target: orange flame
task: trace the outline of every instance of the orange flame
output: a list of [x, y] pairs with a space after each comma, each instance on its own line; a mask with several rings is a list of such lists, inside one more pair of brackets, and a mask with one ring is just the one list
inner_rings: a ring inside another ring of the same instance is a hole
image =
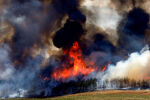
[[[61, 69], [56, 69], [56, 71], [52, 74], [52, 78], [56, 79], [57, 80], [63, 80], [63, 81], [71, 77], [75, 77], [79, 75], [84, 75], [84, 76], [88, 75], [93, 72], [96, 71], [96, 68], [91, 65], [84, 62], [81, 49], [80, 48], [78, 42], [74, 42], [72, 47], [68, 50], [65, 50], [64, 53], [68, 55], [70, 59], [71, 58], [73, 60], [68, 63], [71, 65], [73, 65], [68, 68], [67, 66], [69, 66], [64, 64], [62, 65], [63, 69], [59, 70]], [[104, 71], [106, 70], [106, 67], [105, 67], [101, 70]], [[88, 66], [90, 67], [87, 67]]]
[[105, 71], [107, 67], [108, 66], [104, 66], [101, 70], [101, 71]]

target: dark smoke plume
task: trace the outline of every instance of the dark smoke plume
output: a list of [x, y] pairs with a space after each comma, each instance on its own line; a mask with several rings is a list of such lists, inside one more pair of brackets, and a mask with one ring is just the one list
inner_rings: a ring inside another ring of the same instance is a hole
[[[126, 17], [126, 18], [123, 19], [120, 24], [118, 28], [118, 33], [120, 33], [120, 35], [119, 44], [121, 48], [128, 51], [129, 52], [131, 52], [140, 51], [143, 44], [144, 46], [145, 42], [145, 33], [149, 26], [149, 14], [148, 14], [143, 10], [140, 8], [135, 8], [129, 12]], [[129, 45], [126, 41], [129, 41], [130, 43]]]

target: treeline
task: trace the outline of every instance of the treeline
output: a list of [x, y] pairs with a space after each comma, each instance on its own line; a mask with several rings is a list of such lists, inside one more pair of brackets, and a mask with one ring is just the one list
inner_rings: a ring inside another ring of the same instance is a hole
[[99, 86], [98, 84], [98, 88], [103, 89], [109, 89], [107, 88], [114, 89], [120, 89], [125, 88], [129, 89], [132, 88], [136, 88], [145, 89], [150, 88], [150, 80], [138, 80], [140, 81], [134, 80], [132, 78], [132, 80], [128, 78], [123, 78], [125, 79], [119, 79], [107, 80], [98, 82]]
[[67, 94], [71, 94], [83, 92], [91, 91], [96, 90], [97, 86], [96, 81], [98, 80], [94, 79], [90, 79], [86, 80], [79, 80], [67, 82], [58, 83], [60, 84], [58, 85], [54, 88], [52, 90], [52, 94], [50, 95], [55, 96]]
[[60, 81], [53, 81], [49, 80], [43, 81], [43, 84], [36, 85], [34, 86], [33, 84], [33, 88], [26, 94], [26, 97], [31, 97], [35, 98], [42, 97], [48, 97], [59, 96], [69, 94], [79, 93], [82, 92], [93, 91], [97, 89], [97, 83], [96, 85], [97, 80], [95, 79], [87, 79], [87, 80], [80, 78], [76, 79], [78, 80], [72, 80], [67, 82], [66, 80], [66, 82]]
[[[150, 80], [138, 80], [140, 81], [133, 80], [126, 78], [122, 79], [117, 79], [101, 81], [96, 79], [92, 79], [84, 80], [80, 79], [72, 81], [64, 82], [59, 82], [61, 81], [55, 82], [56, 87], [51, 87], [50, 82], [50, 80], [46, 81], [43, 82], [47, 82], [44, 84], [43, 85], [45, 86], [39, 86], [36, 90], [36, 87], [31, 90], [30, 95], [27, 95], [27, 97], [37, 97], [54, 96], [59, 96], [68, 94], [72, 94], [76, 93], [92, 91], [99, 89], [129, 89], [135, 89], [139, 88], [142, 89], [146, 89], [150, 88]], [[39, 90], [38, 94], [31, 94], [34, 93], [34, 91], [37, 91]], [[47, 90], [51, 92], [48, 93], [48, 95], [44, 95], [47, 94]], [[47, 83], [47, 85], [45, 84]], [[54, 86], [54, 83], [53, 84]]]

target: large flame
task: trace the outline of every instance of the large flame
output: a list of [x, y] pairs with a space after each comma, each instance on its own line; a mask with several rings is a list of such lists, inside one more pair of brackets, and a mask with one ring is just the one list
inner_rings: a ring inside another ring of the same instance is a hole
[[[79, 75], [84, 75], [84, 76], [88, 75], [93, 72], [96, 71], [97, 68], [93, 66], [94, 65], [90, 63], [92, 62], [88, 62], [88, 63], [83, 60], [83, 57], [82, 52], [79, 46], [78, 42], [74, 42], [72, 47], [68, 50], [65, 50], [64, 53], [69, 56], [69, 58], [73, 59], [70, 61], [69, 62], [69, 68], [67, 64], [62, 64], [63, 69], [56, 69], [54, 73], [52, 74], [52, 78], [56, 79], [57, 80], [63, 80], [63, 81], [71, 77], [75, 77]], [[103, 72], [105, 69], [104, 67]]]

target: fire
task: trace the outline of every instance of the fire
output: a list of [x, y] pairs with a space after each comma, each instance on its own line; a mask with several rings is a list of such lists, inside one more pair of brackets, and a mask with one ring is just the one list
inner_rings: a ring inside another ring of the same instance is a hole
[[[83, 60], [83, 57], [82, 52], [79, 46], [78, 42], [74, 42], [72, 47], [69, 50], [65, 50], [64, 53], [69, 56], [70, 60], [71, 59], [73, 60], [69, 61], [69, 68], [67, 64], [62, 64], [63, 69], [56, 69], [54, 73], [52, 74], [52, 78], [56, 79], [57, 80], [63, 80], [63, 81], [71, 77], [75, 77], [80, 75], [84, 75], [84, 76], [88, 75], [93, 72], [96, 71], [97, 68], [92, 66], [94, 65], [92, 63], [92, 65], [90, 64], [91, 62], [88, 63]], [[102, 71], [106, 70], [106, 67], [102, 69]]]
[[108, 66], [104, 66], [101, 70], [101, 71], [105, 71], [107, 67]]
[[95, 69], [90, 67], [87, 68], [86, 65], [83, 60], [82, 55], [81, 48], [80, 50], [79, 46], [78, 42], [74, 42], [72, 47], [70, 48], [72, 49], [66, 50], [63, 52], [69, 56], [69, 58], [73, 59], [68, 63], [71, 65], [68, 69], [67, 66], [68, 65], [63, 64], [62, 67], [63, 65], [63, 70], [61, 70], [57, 69], [52, 75], [53, 78], [57, 80], [61, 80], [59, 79], [65, 80], [69, 78], [70, 77], [74, 77], [82, 74], [83, 75], [87, 75], [95, 71]]

